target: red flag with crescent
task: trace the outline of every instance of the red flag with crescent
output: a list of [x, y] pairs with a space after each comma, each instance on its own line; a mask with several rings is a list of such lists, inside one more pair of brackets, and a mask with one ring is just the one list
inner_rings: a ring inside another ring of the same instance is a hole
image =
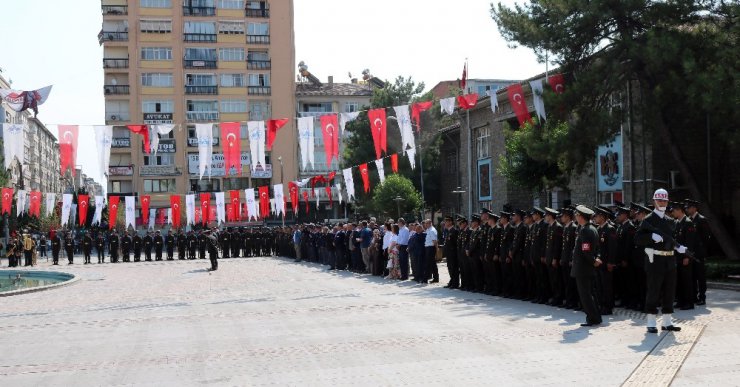
[[128, 129], [132, 132], [143, 136], [143, 141], [144, 151], [147, 155], [150, 153], [149, 130], [147, 125], [127, 125]]
[[470, 93], [472, 94], [461, 95], [457, 97], [459, 107], [465, 110], [468, 110], [475, 106], [477, 102], [478, 98], [478, 94], [476, 93]]
[[398, 154], [394, 154], [390, 156], [391, 164], [392, 169], [393, 173], [398, 173]]
[[368, 168], [367, 163], [362, 163], [364, 164], [359, 165], [361, 176], [365, 193], [368, 193], [370, 189], [369, 178]]
[[276, 137], [277, 131], [285, 125], [289, 120], [287, 119], [269, 119], [266, 124], [267, 128], [266, 139], [266, 150], [270, 151], [274, 142]]
[[58, 125], [58, 131], [60, 154], [61, 173], [63, 176], [68, 168], [74, 177], [75, 173], [76, 157], [78, 141], [78, 125]]
[[386, 114], [384, 108], [380, 108], [376, 109], [368, 110], [368, 118], [370, 123], [371, 131], [376, 153], [376, 158], [381, 158], [381, 151], [386, 151], [387, 148], [386, 143]]
[[210, 211], [209, 212], [210, 202], [210, 194], [208, 193], [201, 193], [199, 196], [201, 206], [201, 216], [203, 225], [207, 225], [209, 217]]
[[140, 198], [141, 201], [142, 221], [144, 225], [148, 225], [149, 220], [149, 216], [150, 196], [148, 195], [141, 195]]
[[242, 171], [241, 166], [241, 153], [240, 146], [241, 142], [240, 135], [240, 122], [224, 122], [220, 124], [221, 126], [222, 146], [223, 150], [225, 167], [225, 172], [227, 176], [231, 175], [230, 171], [233, 166], [236, 170], [236, 175], [240, 176]]
[[338, 120], [336, 114], [330, 114], [328, 115], [324, 115], [320, 117], [320, 121], [322, 130], [322, 134], [324, 142], [325, 151], [327, 166], [332, 164], [330, 163], [335, 156], [338, 160]]
[[304, 191], [303, 190], [302, 195], [304, 200], [305, 206], [305, 211], [307, 215], [309, 212], [309, 199], [308, 192]]
[[548, 82], [550, 85], [553, 91], [557, 94], [562, 94], [564, 91], [564, 79], [563, 74], [555, 74], [548, 77]]
[[11, 188], [2, 188], [2, 214], [8, 213], [9, 214], [11, 212], [13, 195], [13, 189]]
[[180, 209], [181, 203], [181, 199], [179, 195], [170, 195], [170, 204], [172, 212], [172, 223], [173, 227], [180, 227], [180, 220], [181, 220], [180, 216], [181, 212]]
[[79, 214], [78, 219], [78, 225], [83, 226], [87, 219], [87, 213], [89, 206], [89, 195], [77, 194], [78, 210]]
[[41, 197], [42, 193], [39, 191], [31, 191], [30, 194], [29, 211], [29, 215], [33, 216], [40, 217]]
[[412, 122], [415, 122], [417, 126], [417, 132], [421, 131], [420, 113], [427, 110], [431, 108], [433, 104], [433, 101], [427, 101], [425, 102], [417, 102], [412, 104], [411, 111], [411, 116]]
[[239, 211], [240, 207], [240, 196], [239, 190], [231, 190], [230, 192], [229, 190], [230, 201], [234, 210], [234, 214], [232, 220], [233, 221], [239, 221], [240, 219], [240, 215]]
[[298, 186], [295, 182], [292, 181], [288, 183], [288, 184], [290, 199], [294, 213], [297, 213], [299, 203], [298, 194], [299, 191]]
[[521, 84], [515, 84], [508, 86], [507, 93], [511, 107], [518, 119], [520, 125], [524, 125], [525, 122], [531, 121], [531, 117], [528, 109]]
[[326, 185], [325, 188], [328, 198], [329, 206], [331, 209], [332, 205], [332, 189], [331, 185]]
[[109, 229], [113, 229], [115, 225], [117, 217], [118, 208], [120, 200], [120, 196], [109, 196], [108, 201], [108, 205], [109, 209], [108, 214]]
[[259, 196], [260, 212], [260, 217], [266, 218], [270, 215], [269, 186], [263, 186], [258, 189]]
[[225, 204], [226, 220], [228, 222], [232, 222], [234, 217], [234, 207], [232, 203], [227, 203]]

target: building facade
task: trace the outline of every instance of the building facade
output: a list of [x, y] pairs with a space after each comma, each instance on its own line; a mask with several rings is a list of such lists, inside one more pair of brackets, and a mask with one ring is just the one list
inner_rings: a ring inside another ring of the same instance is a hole
[[[489, 90], [497, 91], [511, 84], [519, 82], [516, 80], [492, 79], [471, 78], [466, 80], [465, 94], [476, 93], [481, 97], [487, 95]], [[459, 88], [459, 80], [449, 80], [440, 82], [432, 88], [433, 95], [437, 98], [444, 98], [450, 96], [450, 89]]]
[[[295, 104], [293, 0], [268, 1], [217, 0], [102, 0], [103, 24], [99, 40], [104, 49], [103, 66], [105, 74], [105, 122], [114, 127], [107, 193], [117, 195], [151, 195], [151, 208], [167, 213], [170, 195], [235, 190], [242, 189], [290, 181], [297, 177], [297, 135], [293, 118]], [[213, 176], [199, 179], [195, 123], [241, 122], [242, 174], [225, 176], [218, 124], [213, 127]], [[247, 121], [261, 121], [272, 118], [292, 118], [279, 132], [272, 150], [266, 152], [266, 167], [251, 171]], [[161, 138], [157, 156], [143, 152], [141, 136], [131, 133], [125, 126], [129, 124], [171, 124], [177, 125], [170, 134]], [[282, 161], [281, 173], [273, 173], [273, 166], [279, 157]]]

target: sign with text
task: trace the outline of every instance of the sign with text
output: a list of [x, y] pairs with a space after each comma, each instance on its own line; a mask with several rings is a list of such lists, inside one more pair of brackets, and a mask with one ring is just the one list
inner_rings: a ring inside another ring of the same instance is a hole
[[161, 176], [174, 175], [179, 175], [179, 173], [174, 165], [145, 165], [140, 167], [140, 175], [142, 176], [163, 175]]
[[171, 124], [173, 119], [173, 113], [143, 113], [143, 119], [145, 124]]
[[251, 176], [253, 178], [272, 178], [272, 165], [267, 163], [264, 167], [264, 168], [260, 165], [256, 166], [255, 170], [252, 171]]
[[[223, 153], [212, 153], [211, 164], [212, 171], [211, 176], [217, 177], [221, 176], [225, 176], [225, 163]], [[191, 175], [199, 175], [199, 154], [188, 154], [188, 173]], [[249, 166], [251, 162], [251, 156], [249, 152], [241, 152], [241, 166]], [[236, 175], [236, 171], [233, 167], [229, 176]], [[246, 172], [247, 168], [243, 168], [243, 172]]]
[[[158, 146], [157, 153], [166, 153], [164, 154], [176, 153], [176, 150], [175, 139], [161, 139], [158, 141], [160, 141]], [[144, 146], [142, 143], [142, 151]]]
[[133, 174], [133, 166], [110, 166], [109, 168], [108, 175], [111, 176], [132, 176]]
[[111, 147], [114, 148], [125, 148], [130, 147], [131, 142], [129, 138], [115, 137], [112, 140]]

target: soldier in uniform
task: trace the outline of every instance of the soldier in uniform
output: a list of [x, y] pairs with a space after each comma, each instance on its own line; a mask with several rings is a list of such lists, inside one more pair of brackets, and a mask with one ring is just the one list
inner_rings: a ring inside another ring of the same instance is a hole
[[509, 254], [514, 238], [514, 228], [510, 221], [511, 217], [511, 213], [505, 211], [501, 211], [499, 224], [501, 228], [501, 237], [499, 249], [499, 261], [501, 276], [501, 296], [508, 298], [512, 296], [512, 260]]
[[621, 300], [621, 306], [628, 308], [633, 309], [638, 305], [637, 290], [637, 278], [636, 276], [633, 256], [635, 253], [634, 236], [636, 232], [636, 228], [629, 218], [630, 213], [630, 209], [625, 207], [618, 207], [616, 216], [617, 228], [616, 232], [617, 238], [617, 262], [619, 266], [615, 280], [615, 285]]
[[576, 206], [575, 216], [580, 228], [576, 238], [575, 247], [573, 251], [571, 275], [576, 279], [577, 286], [582, 308], [586, 315], [586, 322], [580, 326], [594, 326], [602, 323], [602, 318], [596, 302], [594, 291], [594, 282], [596, 275], [595, 271], [602, 263], [598, 256], [599, 238], [597, 231], [590, 222], [590, 218], [594, 215], [594, 211], [583, 205]]
[[546, 304], [550, 299], [550, 295], [549, 274], [547, 266], [546, 252], [548, 224], [544, 220], [545, 211], [538, 207], [534, 207], [532, 211], [533, 228], [534, 228], [533, 240], [531, 242], [531, 263], [533, 268], [535, 285], [535, 299], [532, 301], [540, 304]]
[[123, 236], [121, 239], [121, 243], [122, 259], [123, 262], [130, 262], [130, 255], [132, 244], [132, 239], [130, 235], [130, 232], [127, 231]]
[[211, 264], [211, 268], [208, 269], [208, 271], [214, 271], [218, 269], [218, 252], [219, 244], [218, 240], [216, 236], [212, 234], [211, 230], [204, 230], [200, 235], [204, 237]]
[[158, 261], [163, 261], [164, 239], [161, 235], [161, 231], [160, 230], [156, 230], [155, 235], [153, 239], [153, 245], [155, 253], [155, 260]]
[[242, 234], [240, 233], [238, 228], [234, 228], [231, 234], [231, 240], [230, 244], [231, 252], [231, 256], [234, 258], [240, 258], [240, 250]]
[[[65, 251], [67, 255], [68, 260], [68, 264], [73, 264], [74, 246], [74, 239], [71, 232], [68, 231], [66, 234], [65, 241]], [[20, 250], [20, 246], [16, 249], [16, 250]]]
[[522, 299], [526, 298], [526, 290], [525, 267], [526, 263], [524, 259], [525, 257], [526, 243], [528, 232], [527, 226], [523, 221], [525, 213], [521, 210], [515, 210], [512, 216], [513, 220], [513, 226], [514, 230], [512, 244], [509, 251], [509, 256], [512, 266], [512, 273], [510, 295], [515, 298]]
[[460, 276], [460, 289], [467, 291], [472, 290], [473, 286], [469, 266], [469, 258], [466, 253], [467, 250], [471, 232], [468, 226], [468, 221], [463, 215], [457, 215], [456, 219], [458, 227], [458, 235], [456, 256], [458, 261]]
[[578, 227], [573, 220], [574, 211], [572, 207], [568, 207], [561, 210], [561, 222], [563, 226], [561, 258], [559, 265], [561, 269], [562, 286], [565, 304], [565, 308], [574, 309], [578, 307], [579, 301], [577, 285], [575, 279], [570, 276], [573, 264], [572, 259], [575, 246], [575, 241], [578, 234]]
[[489, 224], [490, 216], [490, 210], [483, 208], [480, 213], [480, 224], [479, 228], [480, 234], [480, 251], [479, 258], [473, 262], [473, 275], [476, 291], [483, 293], [487, 292], [486, 288], [488, 284], [486, 282], [487, 277], [486, 273], [488, 266], [488, 259], [492, 259], [492, 257], [487, 256], [487, 245], [491, 229], [491, 225]]
[[219, 235], [219, 241], [221, 246], [222, 254], [222, 258], [230, 258], [231, 233], [229, 228], [225, 228]]
[[115, 228], [109, 238], [109, 251], [110, 253], [111, 263], [118, 263], [119, 245], [119, 237], [116, 231]]
[[243, 234], [242, 239], [242, 250], [243, 248], [242, 256], [246, 258], [247, 257], [251, 257], [252, 247], [252, 235], [251, 230], [252, 229], [244, 227], [242, 231]]
[[190, 230], [187, 237], [187, 241], [188, 259], [192, 260], [196, 259], [196, 251], [198, 247], [198, 239], [195, 234], [194, 231]]
[[670, 331], [680, 331], [680, 327], [674, 326], [672, 318], [676, 279], [676, 265], [675, 252], [686, 253], [686, 247], [676, 243], [673, 237], [675, 229], [675, 221], [666, 216], [668, 201], [668, 192], [664, 189], [659, 189], [654, 192], [653, 198], [655, 205], [655, 210], [648, 215], [642, 220], [635, 236], [635, 244], [644, 247], [648, 260], [646, 264], [647, 286], [645, 308], [647, 315], [647, 333], [658, 333], [657, 322], [658, 306], [661, 305], [662, 317], [662, 329]]
[[91, 264], [91, 256], [93, 241], [89, 233], [85, 232], [82, 238], [82, 248], [84, 259], [84, 264]]
[[[61, 249], [62, 241], [60, 235], [61, 234], [57, 232], [51, 239], [52, 257], [53, 261], [53, 265], [58, 265], [59, 263], [59, 256]], [[10, 248], [10, 246], [7, 247]]]
[[682, 203], [670, 202], [672, 216], [676, 221], [676, 227], [674, 237], [677, 243], [687, 248], [686, 253], [676, 253], [677, 275], [676, 298], [678, 308], [682, 310], [689, 310], [694, 309], [694, 303], [696, 298], [696, 294], [694, 290], [693, 271], [693, 253], [696, 249], [698, 238], [697, 228], [686, 214]]
[[142, 246], [144, 254], [144, 257], [145, 261], [152, 261], [152, 257], [151, 255], [154, 241], [150, 231], [147, 231], [145, 235], [142, 239]]
[[104, 263], [105, 251], [105, 242], [104, 233], [101, 229], [99, 232], [98, 230], [97, 236], [95, 242], [96, 251], [97, 251], [98, 264]]
[[206, 257], [206, 251], [208, 244], [208, 239], [206, 235], [203, 231], [199, 231], [198, 236], [198, 255], [199, 259], [205, 259]]
[[[644, 247], [638, 245], [635, 239], [633, 237], [633, 243], [632, 266], [636, 269], [632, 270], [635, 278], [634, 284], [636, 295], [636, 303], [634, 310], [645, 312], [645, 305], [647, 294], [647, 288], [646, 265], [648, 261], [645, 255]], [[652, 210], [644, 206], [639, 205], [634, 220], [635, 228], [639, 229], [639, 225], [648, 215], [652, 213]], [[637, 235], [635, 231], [635, 237]]]
[[533, 245], [536, 233], [536, 228], [530, 212], [525, 212], [523, 222], [527, 229], [524, 247], [524, 254], [523, 258], [524, 268], [524, 279], [523, 283], [524, 291], [524, 301], [536, 301], [536, 280], [535, 267], [532, 261], [533, 250], [532, 245]]
[[483, 233], [480, 227], [481, 217], [474, 213], [471, 217], [471, 226], [469, 240], [467, 247], [466, 254], [470, 263], [470, 274], [472, 277], [473, 282], [471, 290], [475, 292], [480, 292], [483, 290], [481, 281], [478, 277], [478, 273], [475, 272], [479, 269], [479, 262], [481, 261], [483, 253]]
[[458, 239], [459, 231], [455, 226], [452, 216], [447, 216], [444, 218], [445, 228], [443, 245], [442, 247], [444, 256], [447, 262], [447, 266], [450, 277], [449, 283], [444, 288], [457, 289], [460, 285], [460, 267], [457, 254], [458, 248]]
[[497, 296], [501, 293], [500, 276], [500, 263], [499, 252], [502, 234], [502, 229], [498, 226], [499, 218], [498, 214], [489, 213], [489, 217], [488, 224], [489, 226], [485, 249], [485, 260], [484, 264], [485, 282], [485, 290], [486, 294]]
[[172, 230], [170, 229], [165, 237], [165, 247], [167, 255], [167, 260], [171, 261], [174, 260], [174, 251], [176, 243], [176, 241], [175, 237], [172, 233]]
[[685, 199], [686, 208], [686, 212], [695, 226], [697, 231], [698, 236], [696, 248], [694, 252], [695, 256], [693, 260], [693, 276], [696, 299], [696, 305], [706, 305], [706, 288], [707, 290], [705, 261], [709, 253], [712, 241], [712, 236], [707, 219], [698, 211], [700, 202], [690, 199]]
[[545, 221], [547, 224], [547, 238], [545, 248], [546, 265], [547, 265], [551, 296], [546, 304], [559, 307], [563, 302], [564, 296], [561, 269], [562, 249], [563, 227], [557, 220], [559, 213], [555, 209], [545, 207]]
[[141, 258], [141, 254], [143, 245], [143, 241], [141, 237], [138, 233], [134, 231], [134, 235], [132, 239], [133, 248], [134, 254], [134, 262], [140, 262]]
[[614, 284], [613, 277], [617, 262], [617, 238], [616, 229], [611, 225], [609, 221], [612, 215], [609, 209], [601, 207], [596, 207], [594, 218], [599, 238], [599, 256], [603, 264], [597, 270], [597, 291], [599, 304], [602, 315], [611, 315], [614, 307]]
[[178, 231], [177, 236], [176, 234], [176, 239], [178, 254], [178, 260], [185, 260], [186, 258], [187, 244], [187, 240], [186, 236], [181, 232], [183, 231]]

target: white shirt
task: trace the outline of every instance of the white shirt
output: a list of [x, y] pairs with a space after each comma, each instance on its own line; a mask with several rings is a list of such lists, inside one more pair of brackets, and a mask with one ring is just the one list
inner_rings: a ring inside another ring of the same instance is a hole
[[399, 229], [398, 239], [397, 243], [402, 246], [407, 246], [409, 241], [410, 236], [410, 232], [408, 228], [409, 227], [404, 226]]
[[387, 249], [390, 245], [391, 240], [393, 236], [393, 234], [390, 230], [386, 230], [383, 236], [383, 240], [382, 247], [383, 250]]
[[434, 247], [434, 242], [437, 241], [437, 230], [432, 226], [430, 226], [426, 231], [425, 247]]

